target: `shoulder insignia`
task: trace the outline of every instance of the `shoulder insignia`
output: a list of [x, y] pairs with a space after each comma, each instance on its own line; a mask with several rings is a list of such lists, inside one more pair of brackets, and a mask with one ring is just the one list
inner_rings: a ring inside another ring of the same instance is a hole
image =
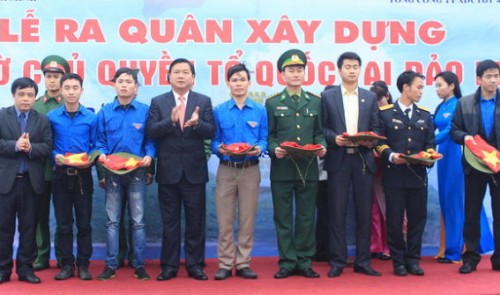
[[395, 106], [392, 104], [387, 104], [389, 105], [381, 106], [379, 108], [380, 111], [384, 111], [390, 109], [391, 109]]
[[418, 110], [419, 109], [430, 113], [430, 110], [424, 107], [422, 107], [418, 105], [417, 106]]
[[277, 92], [279, 93], [276, 93], [272, 95], [267, 97], [266, 99], [270, 99], [276, 97], [278, 97], [281, 93], [282, 92]]
[[319, 99], [320, 97], [320, 96], [316, 94], [309, 91], [306, 91], [306, 92], [309, 96], [314, 97]]

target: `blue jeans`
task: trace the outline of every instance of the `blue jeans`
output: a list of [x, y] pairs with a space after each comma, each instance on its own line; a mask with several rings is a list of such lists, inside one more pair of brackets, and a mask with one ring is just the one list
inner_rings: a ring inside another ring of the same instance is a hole
[[121, 218], [122, 204], [125, 197], [128, 201], [130, 218], [132, 226], [132, 231], [134, 258], [133, 263], [135, 268], [144, 267], [144, 256], [143, 254], [145, 247], [144, 208], [145, 188], [145, 169], [141, 168], [124, 175], [119, 175], [106, 171], [105, 203], [108, 220], [106, 225], [107, 231], [106, 266], [115, 270], [118, 266], [117, 256], [119, 251], [119, 226]]

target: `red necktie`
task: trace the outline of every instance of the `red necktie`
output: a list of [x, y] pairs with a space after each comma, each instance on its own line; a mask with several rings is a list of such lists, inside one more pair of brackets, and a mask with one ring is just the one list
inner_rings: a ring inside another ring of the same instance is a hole
[[185, 98], [184, 96], [180, 96], [179, 99], [180, 103], [179, 114], [179, 122], [181, 129], [182, 131], [184, 127], [185, 114], [186, 106], [185, 102]]

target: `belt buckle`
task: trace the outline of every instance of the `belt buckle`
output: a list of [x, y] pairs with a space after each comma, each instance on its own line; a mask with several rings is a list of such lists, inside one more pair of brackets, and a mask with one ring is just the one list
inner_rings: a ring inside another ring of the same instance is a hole
[[78, 170], [75, 168], [67, 168], [66, 171], [66, 175], [70, 176], [74, 176], [78, 174]]
[[349, 154], [354, 154], [356, 152], [355, 148], [351, 147], [347, 147], [349, 148], [346, 148], [346, 153]]

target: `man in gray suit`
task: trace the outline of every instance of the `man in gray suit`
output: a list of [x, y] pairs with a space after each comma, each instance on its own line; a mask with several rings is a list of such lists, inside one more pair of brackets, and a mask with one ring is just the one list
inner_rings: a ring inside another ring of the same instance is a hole
[[44, 189], [44, 159], [52, 153], [52, 134], [48, 118], [32, 109], [38, 90], [36, 83], [29, 78], [19, 78], [14, 81], [11, 87], [11, 92], [14, 99], [14, 105], [0, 111], [0, 164], [0, 174], [3, 178], [0, 182], [0, 284], [9, 281], [13, 266], [13, 242], [15, 231], [16, 215], [18, 219], [19, 243], [16, 260], [16, 271], [20, 280], [30, 283], [40, 283], [40, 279], [33, 273], [33, 263], [37, 255], [37, 250], [35, 238], [40, 208], [40, 199]]
[[328, 89], [321, 94], [323, 131], [328, 146], [325, 158], [324, 170], [328, 171], [328, 193], [330, 266], [329, 277], [336, 277], [340, 275], [347, 262], [346, 223], [348, 201], [351, 188], [353, 193], [356, 219], [356, 259], [354, 263], [354, 272], [378, 277], [382, 274], [370, 267], [370, 253], [371, 211], [373, 200], [373, 176], [376, 169], [373, 152], [374, 141], [364, 140], [354, 142], [347, 139], [343, 136], [344, 131], [351, 135], [366, 131], [375, 131], [379, 128], [377, 100], [375, 94], [358, 86], [358, 81], [361, 65], [361, 59], [355, 52], [344, 52], [338, 59], [337, 64], [342, 80], [341, 85]]

